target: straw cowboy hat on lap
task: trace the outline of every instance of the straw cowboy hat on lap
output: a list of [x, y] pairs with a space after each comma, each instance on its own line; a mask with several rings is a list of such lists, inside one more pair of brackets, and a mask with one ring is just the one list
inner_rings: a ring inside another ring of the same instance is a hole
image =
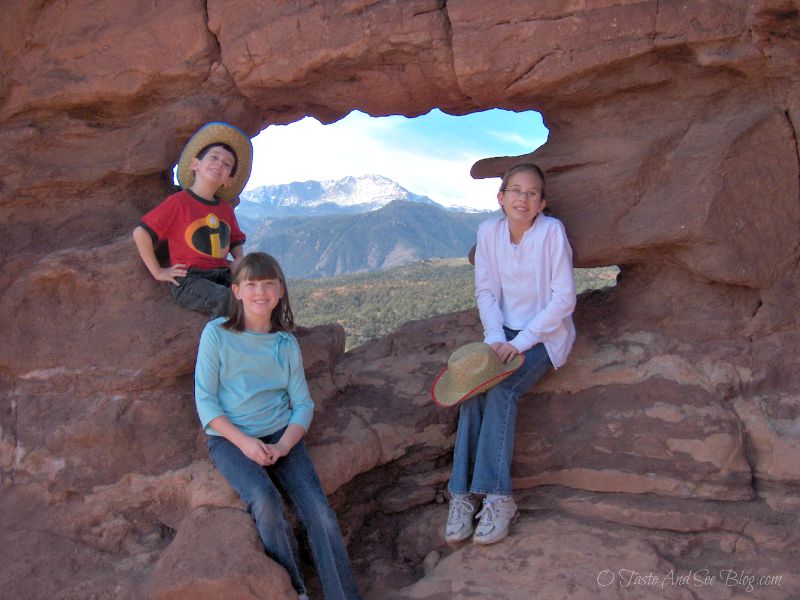
[[475, 342], [464, 345], [453, 352], [448, 361], [448, 366], [436, 377], [431, 389], [431, 395], [434, 402], [442, 407], [450, 407], [486, 391], [508, 377], [523, 364], [524, 356], [519, 353], [507, 363], [501, 363], [491, 346], [481, 342]]
[[230, 184], [220, 187], [214, 195], [227, 201], [237, 198], [245, 186], [251, 174], [253, 149], [250, 138], [240, 129], [232, 125], [221, 122], [211, 122], [200, 128], [191, 138], [182, 151], [178, 164], [177, 177], [179, 183], [184, 190], [190, 188], [194, 182], [195, 174], [191, 167], [192, 161], [202, 149], [209, 145], [221, 143], [229, 146], [235, 152], [237, 161], [236, 171]]

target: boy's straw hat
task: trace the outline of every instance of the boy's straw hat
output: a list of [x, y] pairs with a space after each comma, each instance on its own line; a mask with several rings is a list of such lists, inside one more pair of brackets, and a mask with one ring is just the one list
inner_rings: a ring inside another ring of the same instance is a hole
[[231, 147], [236, 154], [237, 162], [237, 170], [229, 185], [220, 187], [214, 194], [218, 197], [229, 201], [238, 197], [248, 180], [251, 172], [253, 148], [250, 138], [240, 129], [232, 125], [221, 122], [211, 122], [200, 128], [191, 138], [182, 151], [178, 164], [177, 173], [178, 182], [183, 189], [189, 189], [194, 182], [195, 174], [191, 167], [192, 161], [203, 148], [213, 143], [224, 143]]
[[464, 345], [453, 352], [448, 361], [448, 366], [437, 377], [433, 383], [431, 390], [432, 399], [436, 404], [446, 407], [454, 406], [463, 401], [484, 392], [508, 377], [524, 363], [524, 355], [518, 354], [507, 363], [501, 363], [491, 346], [482, 342], [475, 342]]

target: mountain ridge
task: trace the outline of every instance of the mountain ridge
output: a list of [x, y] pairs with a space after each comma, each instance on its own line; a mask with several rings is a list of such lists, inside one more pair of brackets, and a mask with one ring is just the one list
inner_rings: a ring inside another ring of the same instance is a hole
[[262, 187], [243, 193], [236, 212], [240, 225], [248, 237], [247, 250], [263, 250], [277, 257], [288, 276], [313, 278], [347, 273], [380, 270], [432, 258], [465, 257], [475, 240], [478, 224], [492, 214], [488, 212], [471, 212], [447, 208], [422, 195], [413, 193], [392, 180], [380, 175], [363, 175], [320, 181], [308, 181]]
[[451, 212], [436, 204], [423, 204], [396, 200], [377, 210], [362, 213], [301, 217], [289, 217], [265, 221], [249, 236], [248, 249], [268, 252], [278, 259], [288, 277], [305, 277], [310, 278], [347, 273], [380, 270], [432, 258], [465, 257], [476, 238], [478, 225], [491, 215]]
[[426, 196], [413, 193], [392, 180], [380, 175], [363, 175], [318, 181], [314, 180], [284, 184], [262, 186], [253, 190], [243, 192], [240, 197], [241, 201], [238, 211], [248, 218], [280, 218], [285, 217], [368, 212], [380, 209], [396, 199], [423, 204], [442, 206]]

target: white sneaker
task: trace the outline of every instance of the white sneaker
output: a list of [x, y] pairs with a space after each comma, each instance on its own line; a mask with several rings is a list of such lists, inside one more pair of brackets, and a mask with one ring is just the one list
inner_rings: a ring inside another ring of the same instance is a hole
[[478, 504], [477, 499], [471, 494], [453, 494], [450, 501], [448, 518], [446, 526], [445, 537], [447, 543], [452, 544], [460, 542], [469, 538], [472, 534], [474, 529], [473, 520]]
[[508, 534], [510, 524], [516, 519], [519, 514], [516, 504], [511, 496], [493, 496], [484, 500], [483, 507], [477, 516], [480, 520], [475, 530], [473, 538], [474, 543], [487, 545], [495, 543], [505, 538]]

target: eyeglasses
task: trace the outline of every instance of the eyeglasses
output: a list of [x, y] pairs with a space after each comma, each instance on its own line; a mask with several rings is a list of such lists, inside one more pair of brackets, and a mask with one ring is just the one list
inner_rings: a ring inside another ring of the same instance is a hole
[[529, 199], [533, 200], [537, 199], [542, 196], [540, 190], [531, 190], [527, 191], [515, 188], [507, 188], [500, 191], [507, 192], [511, 194], [513, 198], [517, 200], [524, 199]]

